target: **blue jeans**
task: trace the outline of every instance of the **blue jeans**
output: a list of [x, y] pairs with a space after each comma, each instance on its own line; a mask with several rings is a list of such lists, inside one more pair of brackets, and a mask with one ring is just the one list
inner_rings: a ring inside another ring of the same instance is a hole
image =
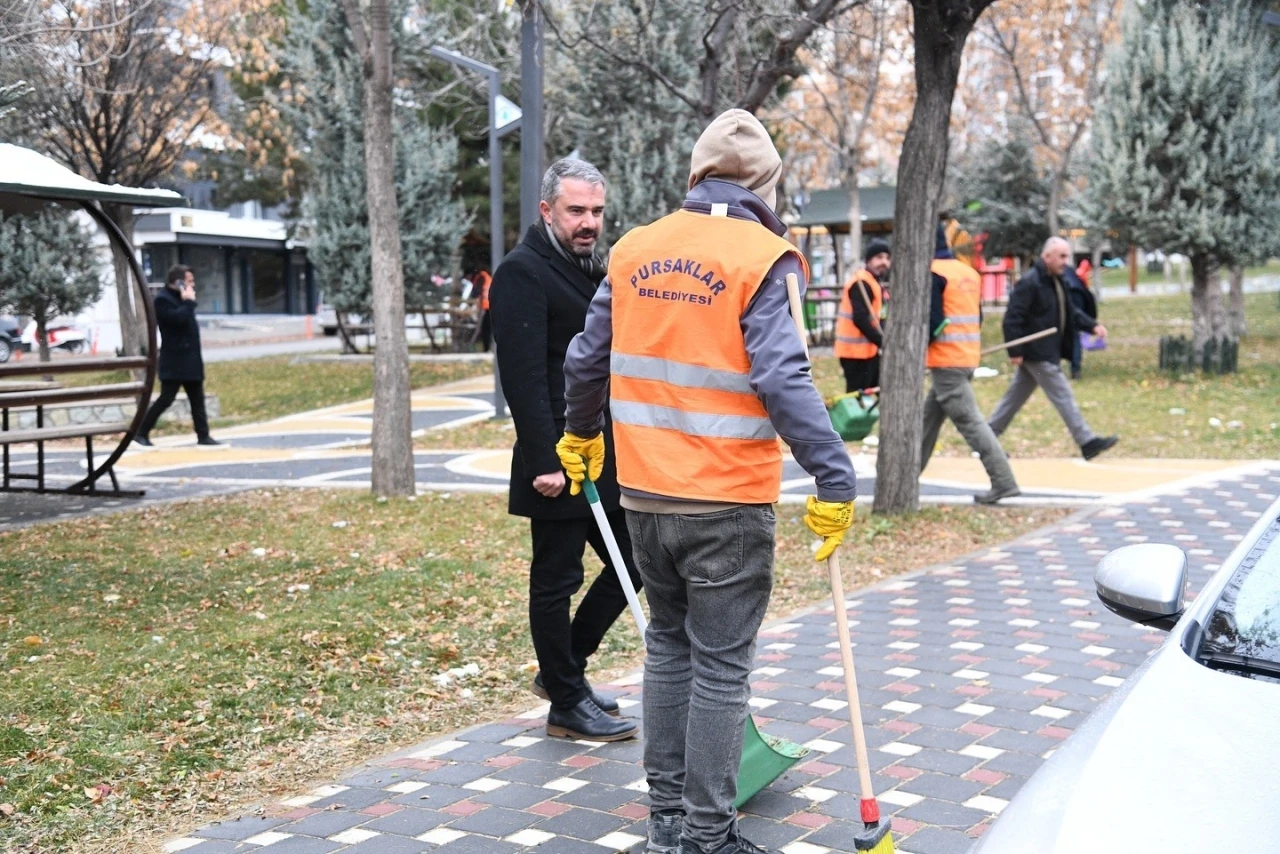
[[737, 783], [756, 640], [772, 590], [776, 516], [771, 505], [745, 505], [706, 514], [673, 515], [627, 512], [637, 567], [644, 581], [651, 613], [647, 634], [643, 705], [645, 728], [644, 757], [652, 811], [681, 810], [685, 813], [683, 837], [708, 852], [724, 844], [734, 826]]

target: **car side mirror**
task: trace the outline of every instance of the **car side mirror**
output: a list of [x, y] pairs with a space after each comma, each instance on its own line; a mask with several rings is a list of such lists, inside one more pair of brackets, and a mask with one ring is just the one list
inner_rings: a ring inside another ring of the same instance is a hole
[[1121, 547], [1107, 554], [1097, 565], [1094, 577], [1096, 590], [1100, 600], [1109, 610], [1126, 619], [1168, 631], [1176, 624], [1184, 609], [1188, 572], [1187, 557], [1179, 547], [1165, 544], [1145, 543]]

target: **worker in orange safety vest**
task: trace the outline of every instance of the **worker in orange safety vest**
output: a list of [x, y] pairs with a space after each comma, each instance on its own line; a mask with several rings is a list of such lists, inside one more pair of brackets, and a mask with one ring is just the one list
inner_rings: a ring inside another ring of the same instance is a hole
[[935, 258], [931, 265], [932, 283], [930, 334], [926, 363], [931, 375], [931, 385], [925, 402], [921, 462], [922, 473], [934, 450], [943, 421], [950, 419], [971, 449], [977, 452], [991, 482], [991, 490], [973, 497], [978, 504], [994, 504], [1003, 499], [1019, 495], [1020, 491], [1005, 452], [979, 409], [970, 384], [974, 371], [980, 364], [981, 334], [981, 277], [972, 267], [956, 259], [948, 247], [943, 227], [939, 224], [936, 235]]
[[650, 801], [648, 852], [695, 854], [765, 854], [739, 833], [734, 807], [755, 642], [772, 590], [775, 537], [774, 503], [780, 496], [783, 460], [779, 437], [817, 483], [804, 522], [824, 540], [815, 557], [825, 561], [851, 526], [856, 485], [851, 459], [829, 420], [789, 310], [786, 277], [794, 275], [803, 287], [809, 271], [774, 210], [782, 162], [764, 126], [750, 113], [735, 108], [713, 120], [693, 148], [688, 194], [680, 210], [628, 233], [612, 248], [607, 278], [594, 296], [584, 330], [570, 345], [565, 362], [566, 432], [557, 447], [563, 467], [576, 484], [604, 464], [602, 431], [606, 403], [611, 414], [618, 475], [634, 551], [650, 606], [644, 682], [645, 764]]
[[891, 252], [888, 244], [884, 240], [872, 239], [868, 244], [864, 253], [865, 265], [852, 276], [843, 289], [837, 317], [834, 353], [840, 361], [846, 383], [846, 393], [879, 387], [880, 355], [883, 338], [883, 322], [885, 314], [885, 283], [891, 264]]

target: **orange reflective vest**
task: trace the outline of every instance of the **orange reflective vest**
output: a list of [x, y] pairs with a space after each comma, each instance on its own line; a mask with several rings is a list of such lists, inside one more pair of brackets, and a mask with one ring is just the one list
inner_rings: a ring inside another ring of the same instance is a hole
[[867, 360], [873, 358], [879, 353], [879, 347], [864, 336], [853, 322], [853, 300], [863, 300], [862, 294], [856, 292], [863, 285], [870, 301], [869, 310], [874, 322], [880, 322], [883, 301], [881, 285], [871, 272], [864, 268], [855, 273], [844, 288], [837, 316], [834, 354], [838, 358]]
[[481, 270], [474, 276], [474, 283], [479, 286], [480, 290], [479, 304], [482, 311], [487, 311], [490, 309], [489, 292], [492, 279], [488, 272]]
[[980, 365], [981, 329], [981, 277], [973, 268], [961, 261], [953, 259], [935, 259], [931, 266], [932, 272], [946, 279], [947, 285], [943, 292], [943, 311], [946, 323], [941, 332], [928, 346], [926, 365], [930, 368], [954, 367], [975, 368]]
[[803, 260], [792, 245], [756, 222], [680, 210], [649, 225], [633, 229], [612, 248], [607, 271], [612, 291], [611, 409], [619, 485], [664, 497], [742, 504], [773, 503], [779, 498], [783, 462], [779, 438], [749, 381], [750, 365], [740, 321], [772, 265], [789, 252]]

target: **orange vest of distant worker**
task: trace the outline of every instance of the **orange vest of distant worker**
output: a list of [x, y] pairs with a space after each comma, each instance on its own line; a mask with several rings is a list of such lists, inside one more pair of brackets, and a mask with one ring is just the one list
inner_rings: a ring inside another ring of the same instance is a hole
[[490, 307], [489, 294], [492, 279], [488, 272], [482, 270], [477, 272], [474, 278], [474, 283], [480, 287], [480, 307], [482, 311], [489, 311]]
[[789, 252], [800, 258], [807, 279], [808, 267], [792, 245], [756, 222], [680, 210], [653, 223], [630, 231], [611, 250], [608, 271], [612, 292], [611, 409], [619, 485], [665, 497], [743, 504], [773, 503], [779, 498], [783, 462], [779, 439], [749, 380], [750, 365], [740, 321], [773, 264]]
[[864, 268], [855, 273], [844, 288], [837, 316], [834, 351], [836, 358], [865, 360], [874, 358], [879, 353], [879, 347], [864, 336], [853, 322], [853, 300], [863, 300], [862, 294], [854, 292], [859, 290], [859, 283], [865, 284], [865, 291], [870, 301], [869, 311], [874, 322], [878, 324], [881, 316], [882, 300], [882, 289], [880, 283], [870, 271]]
[[976, 368], [980, 365], [981, 321], [980, 311], [981, 289], [981, 278], [973, 268], [961, 261], [952, 259], [935, 259], [931, 266], [932, 272], [946, 279], [947, 284], [943, 292], [943, 311], [946, 323], [941, 332], [928, 346], [926, 363], [929, 368], [957, 367], [962, 368]]

